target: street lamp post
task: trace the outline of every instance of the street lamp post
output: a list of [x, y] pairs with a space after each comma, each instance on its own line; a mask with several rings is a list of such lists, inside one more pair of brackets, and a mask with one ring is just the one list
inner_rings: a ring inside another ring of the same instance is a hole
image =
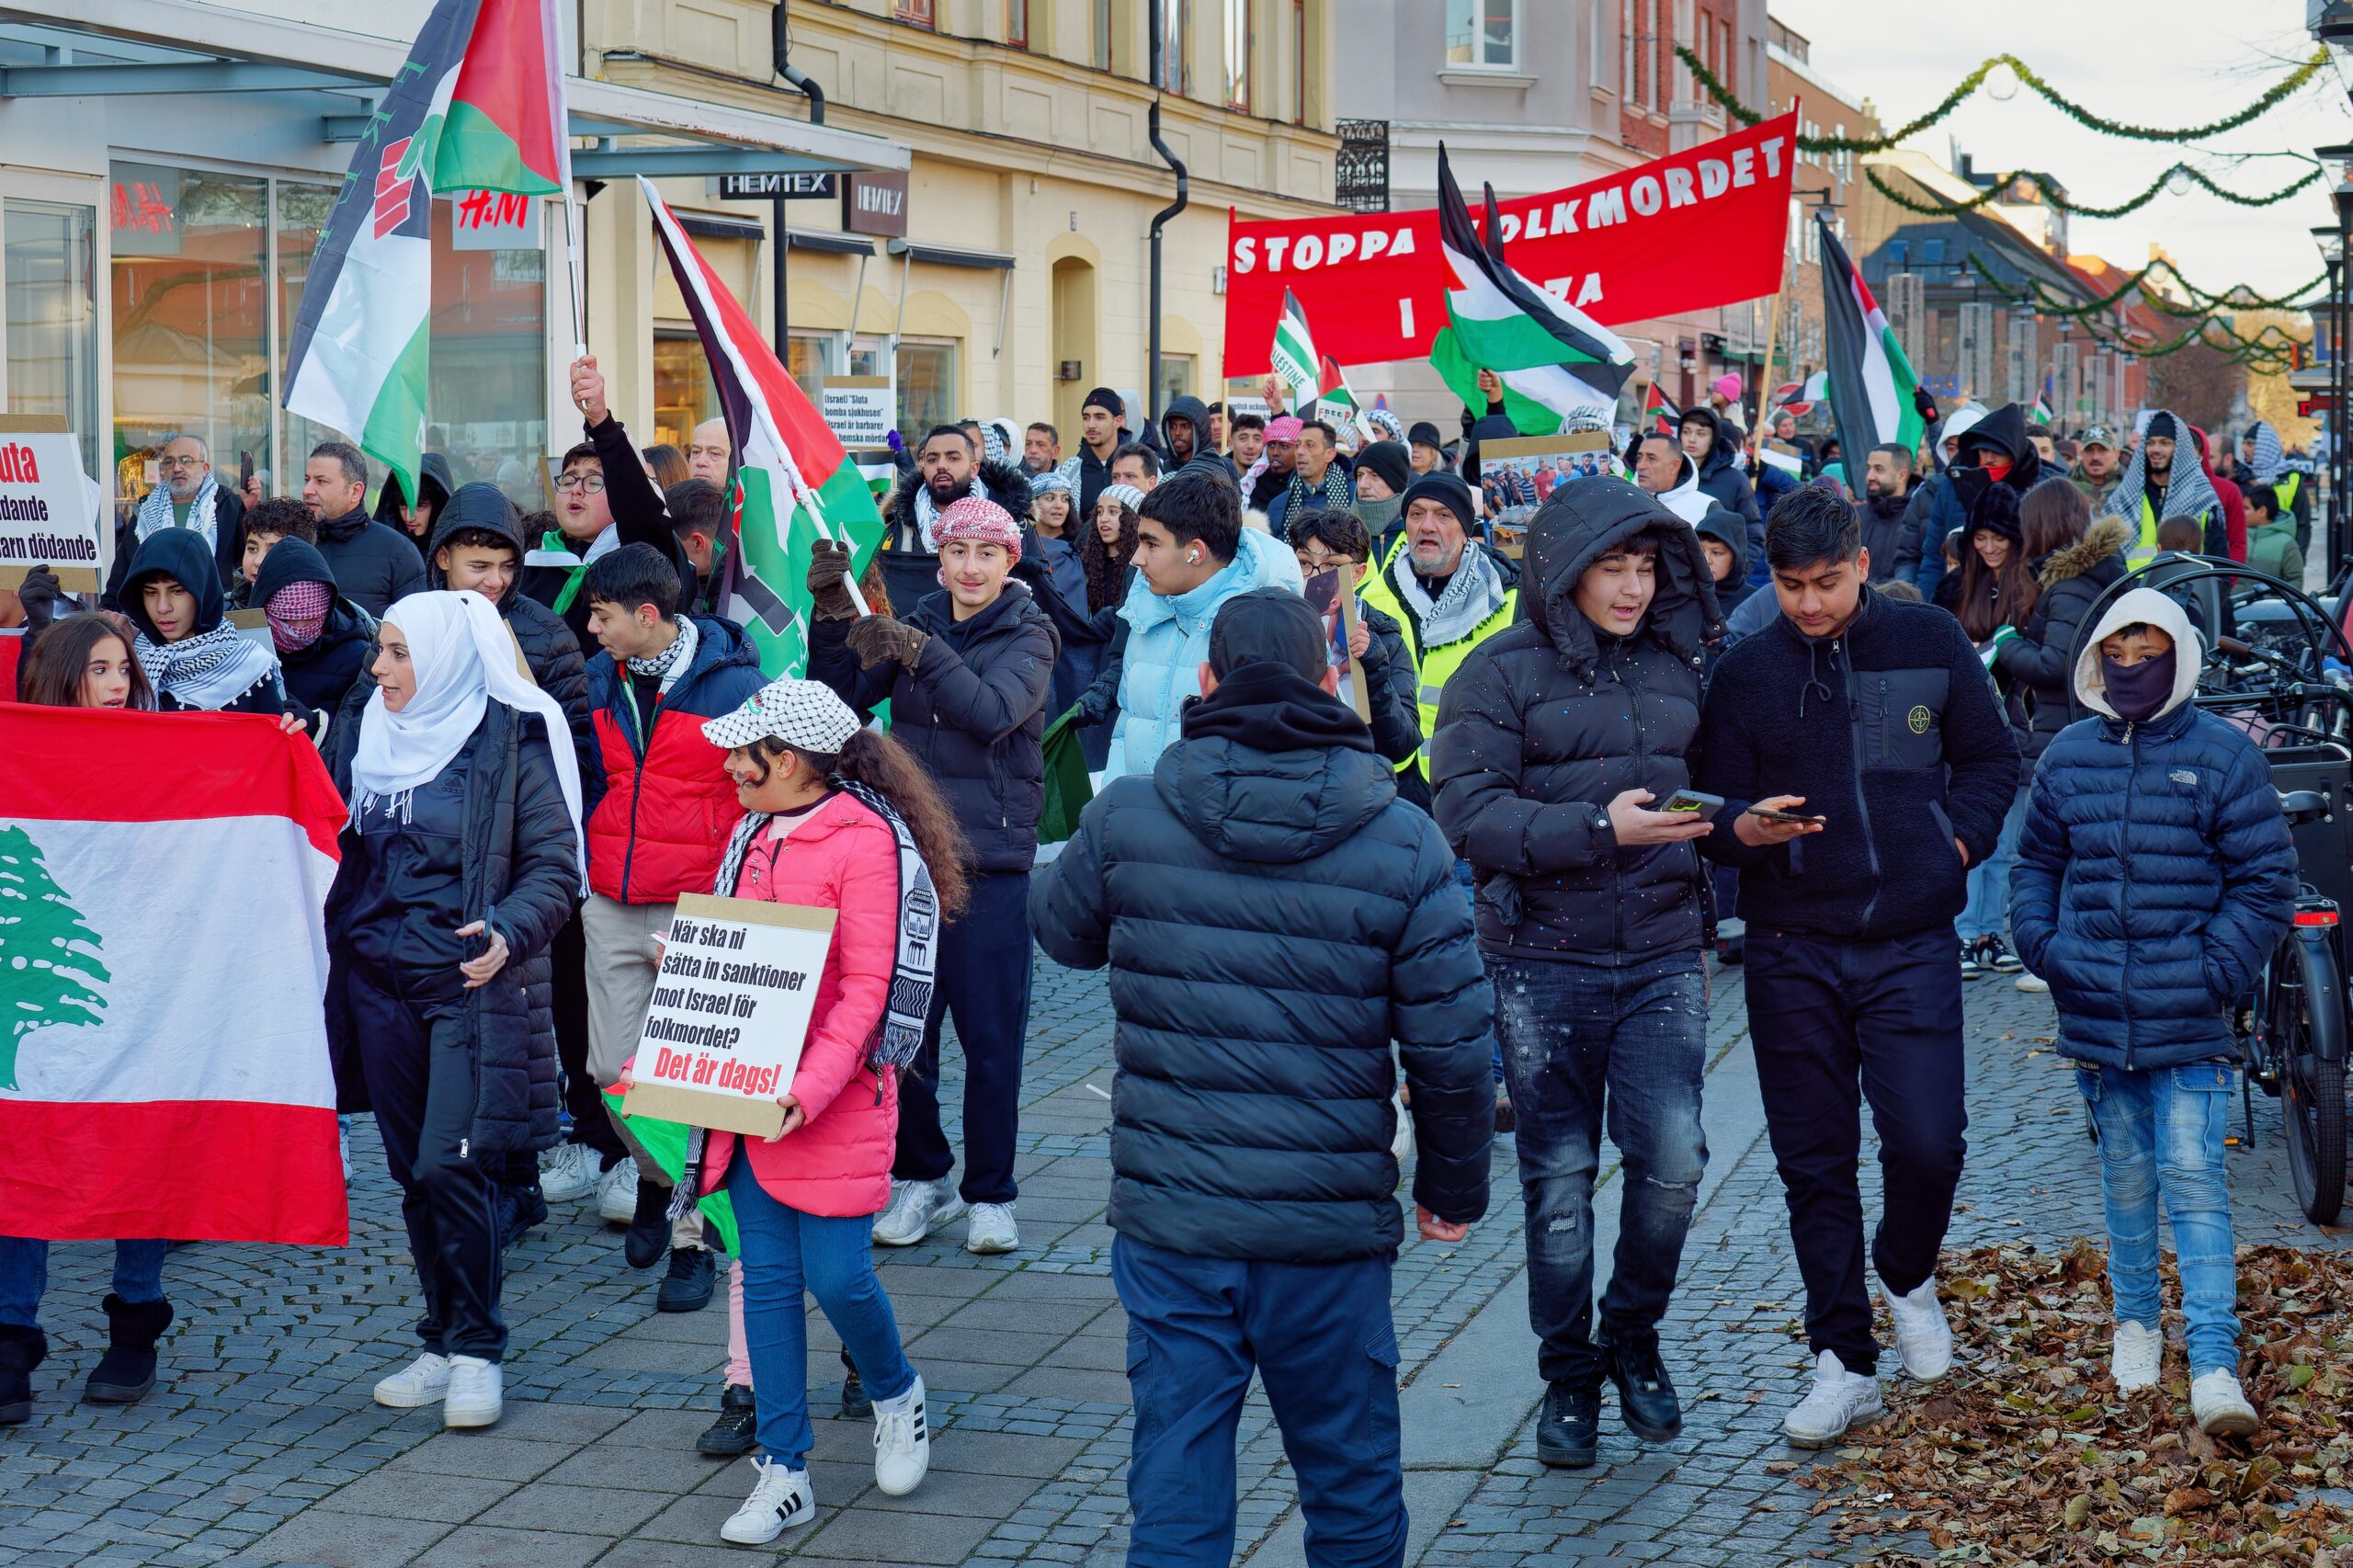
[[2346, 469], [2344, 401], [2346, 394], [2345, 295], [2344, 261], [2347, 242], [2341, 225], [2317, 226], [2312, 232], [2322, 256], [2328, 291], [2327, 311], [2329, 344], [2327, 405], [2324, 424], [2328, 435], [2328, 490], [2324, 538], [2329, 575], [2333, 579], [2344, 546]]

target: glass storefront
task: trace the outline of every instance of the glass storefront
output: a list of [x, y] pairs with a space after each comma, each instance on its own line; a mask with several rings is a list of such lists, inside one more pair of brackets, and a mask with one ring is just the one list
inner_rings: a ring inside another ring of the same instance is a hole
[[[335, 198], [335, 187], [278, 180], [276, 187], [276, 271], [278, 300], [276, 366], [285, 364], [312, 258]], [[268, 472], [265, 493], [298, 496], [309, 451], [323, 441], [349, 439], [347, 435], [293, 412], [280, 409], [279, 448], [273, 460], [260, 465]]]
[[99, 477], [98, 362], [95, 211], [90, 206], [9, 199], [0, 212], [0, 244], [5, 244], [6, 382], [10, 414], [61, 417], [80, 438], [85, 473]]
[[656, 328], [654, 340], [654, 428], [649, 443], [670, 443], [685, 452], [696, 425], [722, 415], [707, 357], [699, 339], [690, 329]]
[[494, 483], [525, 511], [552, 506], [548, 476], [546, 267], [545, 250], [519, 249], [458, 251], [450, 247], [451, 207], [446, 199], [434, 202], [434, 288], [426, 449], [444, 452], [459, 484], [478, 480]]
[[910, 452], [919, 448], [925, 433], [940, 425], [952, 423], [961, 415], [957, 405], [957, 342], [952, 339], [902, 338], [897, 345], [896, 363], [899, 430]]

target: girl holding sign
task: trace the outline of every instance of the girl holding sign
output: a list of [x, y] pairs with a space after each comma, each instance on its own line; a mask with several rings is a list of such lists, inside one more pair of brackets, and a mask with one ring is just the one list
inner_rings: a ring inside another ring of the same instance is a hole
[[920, 1047], [938, 926], [965, 904], [967, 845], [923, 768], [898, 742], [870, 729], [824, 685], [786, 678], [769, 684], [737, 710], [701, 726], [712, 744], [731, 748], [725, 766], [745, 808], [714, 887], [718, 895], [837, 910], [837, 921], [778, 1138], [760, 1142], [713, 1131], [702, 1161], [702, 1191], [727, 1191], [740, 1229], [744, 1327], [757, 1398], [758, 1482], [721, 1533], [728, 1542], [761, 1545], [815, 1517], [806, 1462], [815, 1439], [808, 1413], [804, 1292], [816, 1298], [873, 1399], [877, 1484], [888, 1495], [906, 1495], [924, 1477], [929, 1460], [923, 1381], [905, 1359], [892, 1308], [871, 1266], [870, 1221], [889, 1199], [898, 1115], [897, 1074]]

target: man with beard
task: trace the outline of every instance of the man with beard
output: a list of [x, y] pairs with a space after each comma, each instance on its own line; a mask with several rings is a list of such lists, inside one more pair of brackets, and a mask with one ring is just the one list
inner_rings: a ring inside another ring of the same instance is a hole
[[[883, 508], [885, 531], [878, 556], [891, 604], [909, 608], [938, 590], [939, 563], [935, 533], [938, 516], [956, 501], [973, 494], [993, 502], [1017, 517], [1029, 515], [1030, 490], [1027, 477], [1007, 463], [982, 461], [977, 445], [956, 425], [935, 426], [916, 450], [916, 473], [903, 477]], [[1103, 469], [1104, 483], [1109, 483], [1108, 466]], [[1089, 417], [1097, 412], [1090, 400]]]
[[1866, 458], [1864, 505], [1861, 509], [1864, 545], [1874, 563], [1883, 565], [1888, 580], [1906, 580], [1914, 574], [1918, 548], [1917, 533], [1907, 526], [1913, 466], [1911, 451], [1898, 442], [1871, 448]]
[[114, 562], [100, 605], [108, 609], [119, 608], [120, 587], [141, 542], [165, 527], [186, 527], [200, 531], [212, 549], [224, 587], [233, 586], [240, 576], [244, 506], [236, 494], [215, 481], [205, 440], [192, 433], [179, 433], [168, 437], [160, 449], [157, 462], [162, 483], [144, 497], [118, 531]]
[[1062, 461], [1059, 433], [1053, 425], [1040, 422], [1029, 424], [1025, 432], [1023, 470], [1034, 477], [1055, 470]]
[[1161, 419], [1161, 428], [1165, 449], [1165, 469], [1172, 473], [1192, 463], [1233, 480], [1237, 476], [1228, 460], [1219, 453], [1212, 440], [1204, 440], [1204, 433], [1211, 429], [1212, 416], [1199, 399], [1188, 395], [1174, 398]]
[[1303, 422], [1295, 415], [1280, 415], [1270, 420], [1266, 428], [1263, 453], [1264, 464], [1244, 499], [1250, 508], [1266, 512], [1277, 497], [1289, 490]]
[[2185, 461], [2178, 449], [2190, 439], [2186, 425], [2168, 410], [2158, 410], [2150, 416], [2143, 439], [2104, 509], [2104, 514], [2120, 517], [2138, 530], [2135, 543], [2127, 550], [2128, 566], [2138, 566], [2160, 552], [2156, 538], [2159, 526], [2167, 517], [2181, 517], [2195, 519], [2206, 536], [2208, 554], [2223, 556], [2226, 547], [2220, 542], [2221, 503], [2192, 446]]
[[2067, 477], [2089, 498], [2095, 513], [2104, 510], [2121, 482], [2121, 465], [2115, 437], [2108, 427], [2095, 425], [2086, 431], [2080, 444], [2078, 460]]

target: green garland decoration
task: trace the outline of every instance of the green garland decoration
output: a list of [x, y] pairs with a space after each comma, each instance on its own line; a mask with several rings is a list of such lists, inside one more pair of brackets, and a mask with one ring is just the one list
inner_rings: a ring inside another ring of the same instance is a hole
[[[2303, 344], [2275, 323], [2267, 324], [2252, 337], [2242, 335], [2211, 312], [2174, 310], [2166, 312], [2183, 319], [2195, 313], [2202, 319], [2177, 338], [2154, 347], [2145, 347], [2100, 330], [2086, 321], [2086, 331], [2097, 345], [2125, 351], [2142, 359], [2164, 358], [2199, 345], [2224, 351], [2239, 362], [2266, 369], [2284, 369], [2291, 367], [2293, 351]], [[2013, 290], [2000, 282], [1972, 256], [1977, 270], [1994, 290], [2013, 302], [2029, 301], [2030, 290]], [[2049, 311], [2044, 313], [2077, 314], [2074, 312]]]
[[[1987, 59], [1962, 79], [1937, 106], [1904, 126], [1879, 138], [1798, 137], [1798, 146], [1804, 151], [1868, 153], [1892, 150], [1904, 141], [1942, 120], [1978, 88], [1997, 67], [2008, 65], [2022, 83], [2056, 108], [2087, 128], [2121, 138], [2159, 142], [2188, 142], [2223, 133], [2254, 121], [2308, 84], [2329, 62], [2328, 51], [2323, 46], [2253, 102], [2234, 114], [2203, 126], [2170, 130], [2111, 120], [2096, 114], [2064, 96], [2017, 56], [2006, 53]], [[1766, 117], [1740, 101], [1688, 45], [1677, 45], [1674, 51], [1706, 94], [1745, 125], [1757, 125]]]
[[2105, 312], [2141, 287], [2149, 277], [2163, 269], [2203, 309], [2190, 310], [2172, 305], [2159, 298], [2143, 297], [2150, 308], [2178, 318], [2207, 312], [2215, 305], [2235, 310], [2309, 310], [2317, 301], [2298, 297], [2326, 287], [2325, 272], [2279, 297], [2234, 298], [2231, 294], [2208, 291], [2188, 281], [2170, 261], [2161, 258], [2132, 273], [2111, 293], [2082, 305], [2070, 306], [2050, 299], [2043, 285], [2036, 283], [2027, 291], [2014, 292], [1993, 274], [1983, 258], [1972, 250], [1969, 262], [1987, 285], [2015, 301], [2031, 297], [2040, 313], [2083, 319]]
[[2323, 172], [2316, 165], [2296, 181], [2267, 195], [2250, 197], [2222, 187], [2200, 171], [2177, 162], [2136, 196], [2114, 207], [2098, 207], [2071, 203], [2043, 175], [2023, 171], [2000, 177], [1993, 187], [1967, 201], [1952, 202], [1932, 195], [1926, 202], [1911, 199], [1890, 185], [1874, 167], [1864, 167], [1866, 180], [1893, 204], [1911, 212], [1932, 216], [1945, 216], [1981, 209], [1999, 198], [2016, 179], [2029, 181], [2040, 191], [2046, 206], [2072, 216], [2100, 219], [2125, 216], [2146, 205], [2161, 193], [2177, 171], [2225, 201], [2245, 208], [2259, 208], [2281, 202], [2324, 179]]

